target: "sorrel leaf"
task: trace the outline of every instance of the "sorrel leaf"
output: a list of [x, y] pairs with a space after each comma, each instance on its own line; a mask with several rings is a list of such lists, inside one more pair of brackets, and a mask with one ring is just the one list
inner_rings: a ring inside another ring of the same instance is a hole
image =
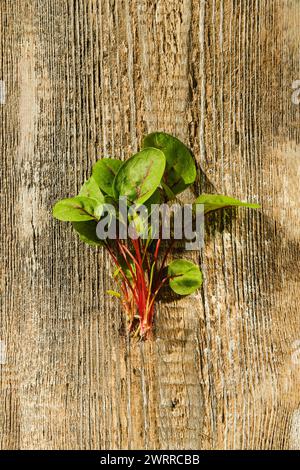
[[150, 216], [152, 212], [152, 207], [150, 206], [160, 204], [164, 201], [163, 200], [160, 188], [157, 188], [155, 191], [148, 200], [144, 202], [145, 207], [148, 209], [148, 215]]
[[259, 204], [243, 202], [239, 200], [232, 197], [227, 196], [218, 194], [201, 194], [194, 202], [195, 206], [198, 204], [204, 204], [204, 212], [205, 214], [209, 212], [228, 207], [239, 207], [258, 208], [262, 207]]
[[[142, 144], [142, 148], [150, 147], [154, 147], [161, 150], [165, 154], [166, 160], [166, 168], [163, 181], [171, 191], [172, 193], [177, 194], [181, 192], [194, 182], [196, 177], [196, 169], [194, 160], [192, 155], [188, 148], [178, 139], [168, 134], [161, 132], [154, 132], [144, 137]], [[167, 197], [170, 199], [170, 193]]]
[[99, 219], [101, 215], [103, 207], [97, 200], [83, 196], [77, 196], [77, 197], [65, 199], [58, 201], [53, 208], [53, 216], [59, 220], [64, 221], [73, 221], [75, 222]]
[[114, 297], [120, 298], [121, 296], [122, 295], [118, 292], [113, 290], [109, 290], [105, 291], [108, 292], [106, 293]]
[[73, 222], [72, 225], [74, 229], [77, 233], [78, 234], [80, 239], [84, 242], [91, 246], [100, 246], [104, 245], [102, 241], [97, 238], [96, 232], [97, 222], [94, 220], [88, 220], [90, 221], [77, 222]]
[[165, 156], [160, 150], [152, 148], [148, 148], [141, 151], [125, 161], [118, 171], [113, 184], [114, 197], [117, 199], [121, 196], [126, 196], [131, 203], [142, 204], [150, 198], [159, 185], [165, 169]]
[[97, 200], [100, 203], [104, 203], [104, 196], [101, 191], [98, 185], [93, 177], [90, 177], [84, 184], [81, 189], [79, 193], [79, 196], [83, 196]]
[[92, 174], [100, 189], [113, 198], [113, 187], [112, 189], [114, 179], [116, 174], [121, 166], [122, 166], [123, 162], [119, 160], [110, 158], [103, 158], [94, 164]]
[[198, 266], [191, 262], [186, 260], [173, 260], [168, 267], [168, 275], [172, 277], [169, 282], [171, 289], [176, 293], [180, 295], [187, 295], [192, 293], [202, 285], [202, 274]]
[[170, 187], [162, 181], [161, 184], [162, 187], [166, 196], [167, 201], [168, 200], [172, 200], [176, 198], [176, 194], [172, 191]]

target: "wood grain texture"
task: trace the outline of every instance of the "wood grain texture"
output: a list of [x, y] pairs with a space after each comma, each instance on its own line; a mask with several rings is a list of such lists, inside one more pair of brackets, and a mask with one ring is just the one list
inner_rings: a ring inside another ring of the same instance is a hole
[[[296, 0], [16, 0], [0, 0], [1, 49], [0, 78], [6, 81], [7, 103], [1, 106], [1, 252], [0, 286], [1, 300], [0, 337], [7, 349], [7, 362], [0, 366], [0, 442], [3, 449], [300, 449], [300, 429], [299, 212], [300, 107], [292, 103], [292, 82], [300, 78], [300, 2]], [[264, 204], [261, 211], [241, 210], [233, 219], [221, 214], [211, 219], [203, 251], [192, 255], [201, 265], [205, 280], [202, 291], [177, 303], [158, 303], [154, 341], [137, 344], [124, 334], [124, 321], [117, 305], [104, 294], [111, 284], [108, 256], [82, 245], [67, 226], [51, 219], [51, 206], [57, 199], [75, 194], [99, 156], [113, 156], [123, 159], [138, 148], [144, 131], [162, 130], [173, 133], [189, 145], [206, 176], [201, 176], [198, 189], [217, 191]]]

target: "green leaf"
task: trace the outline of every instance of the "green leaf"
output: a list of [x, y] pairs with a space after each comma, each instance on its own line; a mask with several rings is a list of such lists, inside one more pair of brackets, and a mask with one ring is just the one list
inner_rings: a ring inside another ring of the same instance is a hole
[[172, 200], [176, 198], [176, 194], [170, 189], [172, 188], [168, 188], [170, 187], [162, 181], [161, 185], [167, 197], [167, 200]]
[[262, 207], [258, 204], [250, 203], [243, 202], [235, 198], [223, 195], [215, 194], [202, 194], [196, 199], [194, 203], [195, 205], [200, 204], [204, 204], [204, 212], [205, 214], [212, 211], [228, 207], [239, 207], [258, 208]]
[[85, 182], [81, 189], [79, 193], [79, 196], [83, 196], [94, 199], [100, 202], [100, 203], [104, 203], [104, 196], [101, 191], [95, 180], [92, 175], [86, 182]]
[[170, 286], [174, 292], [180, 295], [187, 295], [192, 293], [202, 285], [202, 274], [198, 266], [191, 262], [186, 260], [173, 260], [168, 267], [168, 275], [172, 277], [169, 282]]
[[64, 221], [84, 221], [96, 219], [100, 218], [103, 208], [102, 204], [100, 204], [97, 200], [83, 196], [77, 196], [77, 197], [65, 199], [58, 201], [53, 208], [53, 216], [59, 220]]
[[102, 246], [103, 242], [99, 239], [98, 238], [96, 234], [97, 223], [94, 219], [89, 221], [79, 222], [73, 222], [72, 225], [74, 229], [79, 235], [79, 237], [82, 241], [91, 246]]
[[150, 216], [152, 212], [152, 210], [151, 206], [153, 205], [157, 205], [161, 204], [163, 200], [162, 197], [160, 188], [157, 188], [155, 191], [148, 200], [144, 202], [145, 207], [148, 209], [148, 216]]
[[165, 169], [165, 156], [160, 150], [152, 148], [147, 148], [134, 155], [122, 164], [116, 176], [113, 184], [114, 196], [116, 199], [122, 196], [126, 196], [131, 203], [141, 204], [148, 200], [155, 191], [159, 185]]
[[102, 190], [108, 195], [113, 197], [113, 182], [116, 174], [123, 163], [122, 161], [110, 158], [103, 158], [95, 163], [93, 167], [92, 175], [96, 182], [100, 188]]
[[119, 298], [121, 297], [120, 293], [113, 290], [108, 290], [106, 291], [107, 293], [108, 294], [115, 297]]
[[170, 200], [172, 193], [177, 194], [181, 192], [194, 182], [196, 177], [196, 169], [194, 160], [192, 155], [188, 148], [178, 139], [168, 134], [161, 132], [155, 132], [144, 137], [142, 144], [142, 148], [150, 147], [154, 147], [161, 150], [165, 154], [166, 160], [166, 168], [163, 181], [171, 192], [167, 195]]

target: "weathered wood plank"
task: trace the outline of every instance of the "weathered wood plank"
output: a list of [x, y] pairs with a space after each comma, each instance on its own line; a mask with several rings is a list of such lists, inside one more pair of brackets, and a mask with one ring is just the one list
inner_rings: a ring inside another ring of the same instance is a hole
[[[0, 338], [7, 345], [7, 363], [0, 366], [0, 440], [2, 449], [98, 449], [121, 448], [236, 449], [299, 448], [300, 325], [299, 318], [299, 211], [300, 107], [291, 102], [292, 82], [300, 78], [299, 61], [300, 3], [296, 0], [175, 0], [97, 0], [2, 0], [0, 4], [1, 49], [0, 78], [6, 81], [7, 103], [1, 106], [1, 192], [2, 210], [0, 290], [1, 296]], [[199, 186], [263, 203], [262, 212], [241, 211], [232, 220], [220, 215], [211, 220], [203, 252], [193, 255], [200, 263], [206, 279], [201, 293], [174, 303], [159, 302], [154, 341], [138, 344], [126, 338], [121, 311], [104, 293], [111, 283], [109, 258], [83, 245], [75, 238], [69, 226], [51, 220], [51, 205], [59, 198], [76, 193], [98, 156], [114, 156], [123, 159], [138, 148], [142, 133], [160, 129], [175, 134], [189, 145], [208, 179], [200, 177]]]

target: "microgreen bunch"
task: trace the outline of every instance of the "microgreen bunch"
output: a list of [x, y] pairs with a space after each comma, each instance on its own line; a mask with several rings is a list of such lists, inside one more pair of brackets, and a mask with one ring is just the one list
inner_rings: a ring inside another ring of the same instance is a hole
[[[153, 322], [155, 301], [163, 286], [169, 286], [178, 296], [184, 296], [192, 293], [202, 285], [202, 274], [198, 266], [190, 261], [183, 259], [168, 260], [175, 246], [173, 237], [166, 245], [159, 236], [155, 238], [150, 229], [141, 236], [139, 228], [145, 221], [140, 218], [136, 209], [143, 204], [149, 211], [150, 217], [152, 204], [168, 203], [177, 199], [178, 195], [195, 182], [197, 172], [194, 159], [188, 148], [176, 138], [163, 132], [155, 132], [144, 137], [141, 151], [124, 161], [111, 158], [104, 158], [97, 161], [93, 167], [92, 175], [83, 185], [77, 197], [59, 200], [53, 208], [53, 216], [62, 221], [69, 221], [82, 241], [94, 247], [101, 246], [106, 248], [115, 266], [113, 277], [117, 287], [107, 292], [119, 299], [127, 316], [128, 328], [131, 333], [144, 339], [151, 335]], [[97, 235], [97, 224], [106, 218], [110, 224], [108, 206], [115, 206], [118, 221], [122, 225], [126, 221], [118, 209], [119, 198], [126, 198], [126, 205], [134, 209], [128, 216], [130, 224], [137, 228], [134, 235], [125, 240], [118, 235], [100, 240]], [[192, 203], [195, 210], [199, 207], [204, 208], [204, 214], [227, 207], [243, 206], [253, 208], [259, 207], [259, 205], [245, 203], [231, 197], [218, 194], [202, 194]]]

